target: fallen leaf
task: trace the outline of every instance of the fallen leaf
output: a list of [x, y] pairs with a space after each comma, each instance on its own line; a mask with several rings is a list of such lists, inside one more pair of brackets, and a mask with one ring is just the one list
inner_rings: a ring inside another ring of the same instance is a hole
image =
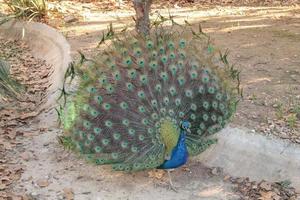
[[63, 190], [64, 194], [64, 198], [67, 200], [73, 200], [74, 198], [74, 193], [72, 189], [73, 188], [64, 188]]
[[36, 182], [39, 187], [47, 187], [49, 185], [49, 181], [45, 179], [38, 179], [40, 180], [36, 180], [38, 181]]

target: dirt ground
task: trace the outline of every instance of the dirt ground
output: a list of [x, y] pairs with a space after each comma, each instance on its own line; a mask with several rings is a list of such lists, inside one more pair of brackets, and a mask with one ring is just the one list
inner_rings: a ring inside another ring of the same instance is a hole
[[[241, 126], [250, 128], [254, 132], [276, 135], [300, 144], [300, 109], [300, 80], [300, 6], [287, 7], [227, 7], [205, 8], [205, 10], [184, 8], [161, 11], [162, 14], [166, 14], [170, 11], [180, 23], [186, 19], [194, 23], [201, 23], [204, 31], [210, 35], [216, 46], [223, 50], [229, 49], [230, 53], [229, 60], [241, 70], [242, 85], [244, 89], [244, 100], [240, 103], [237, 113], [232, 122], [232, 126]], [[235, 184], [227, 181], [226, 175], [213, 172], [196, 161], [190, 161], [186, 168], [177, 169], [172, 173], [175, 185], [179, 187], [178, 193], [168, 189], [166, 182], [167, 175], [158, 173], [141, 172], [133, 174], [113, 173], [106, 167], [87, 165], [74, 154], [64, 150], [58, 143], [55, 137], [62, 133], [57, 127], [55, 111], [45, 113], [26, 127], [22, 127], [20, 131], [30, 133], [28, 137], [20, 137], [16, 140], [21, 143], [7, 155], [11, 163], [22, 166], [23, 173], [20, 179], [11, 187], [17, 194], [26, 193], [29, 199], [47, 200], [66, 199], [113, 199], [201, 199], [247, 199], [235, 191]], [[133, 12], [125, 11], [100, 13], [94, 8], [88, 15], [78, 12], [76, 16], [77, 21], [60, 26], [60, 30], [65, 34], [71, 45], [73, 56], [76, 57], [79, 50], [88, 54], [93, 54], [102, 34], [109, 22], [114, 22], [117, 28], [133, 23], [131, 19]], [[262, 200], [273, 199], [261, 193]]]

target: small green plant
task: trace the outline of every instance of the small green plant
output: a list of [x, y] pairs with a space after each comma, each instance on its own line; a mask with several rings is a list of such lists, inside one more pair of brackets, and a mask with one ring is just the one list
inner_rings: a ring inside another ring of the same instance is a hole
[[278, 103], [278, 107], [276, 109], [276, 117], [279, 119], [283, 119], [284, 117], [285, 109], [282, 103]]
[[21, 91], [24, 89], [21, 84], [12, 78], [10, 74], [10, 66], [5, 61], [0, 59], [0, 97], [2, 96], [17, 99]]
[[63, 146], [65, 150], [75, 150], [76, 146], [76, 145], [73, 141], [70, 136], [66, 136], [62, 135], [64, 136], [58, 136], [57, 139], [59, 143]]
[[21, 19], [31, 20], [35, 18], [40, 19], [44, 18], [47, 14], [47, 4], [46, 0], [4, 0], [4, 2], [10, 9], [12, 13], [12, 15], [6, 17], [3, 21], [7, 20], [7, 18], [23, 18]]
[[294, 128], [296, 125], [297, 117], [295, 113], [293, 113], [289, 115], [286, 119], [287, 122], [289, 127], [292, 128]]

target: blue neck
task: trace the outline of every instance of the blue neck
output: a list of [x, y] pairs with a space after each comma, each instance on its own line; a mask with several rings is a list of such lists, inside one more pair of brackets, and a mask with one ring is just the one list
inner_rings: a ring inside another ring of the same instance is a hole
[[186, 137], [186, 131], [182, 130], [181, 129], [180, 134], [177, 144], [174, 148], [172, 152], [170, 160], [165, 160], [163, 164], [157, 168], [166, 169], [170, 169], [179, 167], [183, 165], [187, 162], [188, 157], [188, 153], [187, 148], [185, 141]]
[[180, 146], [184, 146], [182, 145], [186, 146], [185, 142], [186, 136], [186, 131], [185, 130], [181, 130], [180, 133], [180, 134], [177, 145], [179, 147]]

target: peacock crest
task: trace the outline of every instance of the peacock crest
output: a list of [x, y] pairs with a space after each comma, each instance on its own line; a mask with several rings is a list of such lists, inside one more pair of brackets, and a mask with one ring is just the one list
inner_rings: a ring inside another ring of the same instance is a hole
[[239, 96], [239, 83], [238, 72], [229, 65], [225, 56], [218, 57], [218, 51], [213, 48], [207, 36], [201, 32], [197, 33], [188, 25], [182, 26], [175, 23], [170, 27], [165, 28], [160, 24], [154, 26], [149, 35], [145, 36], [125, 30], [119, 34], [110, 31], [107, 35], [111, 39], [100, 42], [103, 47], [95, 57], [89, 59], [82, 56], [81, 62], [74, 64], [79, 82], [79, 88], [67, 104], [63, 117], [64, 130], [74, 144], [74, 148], [92, 162], [100, 165], [105, 164], [111, 164], [114, 170], [133, 171], [155, 168], [161, 165], [166, 157], [170, 156], [178, 141], [181, 123], [186, 119], [190, 124], [190, 131], [186, 135], [185, 141], [189, 155], [197, 155], [207, 149], [215, 140], [208, 137], [224, 127], [234, 112]]

